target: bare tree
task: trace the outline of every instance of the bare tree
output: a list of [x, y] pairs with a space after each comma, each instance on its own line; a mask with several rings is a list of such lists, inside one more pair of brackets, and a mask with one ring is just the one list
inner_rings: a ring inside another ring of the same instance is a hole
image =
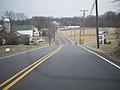
[[40, 34], [38, 35], [42, 35], [43, 29], [45, 29], [49, 28], [50, 24], [50, 20], [51, 22], [50, 17], [46, 17], [40, 16], [38, 17], [33, 17], [32, 20], [33, 25], [38, 28]]
[[16, 13], [16, 20], [22, 21], [27, 19], [27, 16], [25, 14], [21, 13]]
[[[120, 54], [120, 11], [117, 15], [116, 19], [116, 23], [115, 36], [117, 43], [116, 52], [119, 56]], [[115, 0], [113, 1], [118, 3], [118, 7], [120, 7], [120, 0]], [[120, 10], [119, 8], [118, 12]]]
[[25, 24], [30, 24], [30, 19], [28, 19], [26, 15], [23, 13], [18, 13], [20, 12], [16, 13], [12, 11], [5, 11], [3, 16], [1, 16], [2, 20], [5, 18], [6, 18], [10, 19], [12, 25], [25, 25], [23, 24], [27, 25]]
[[8, 18], [11, 20], [15, 20], [16, 19], [15, 14], [13, 11], [6, 11], [5, 10], [4, 15], [3, 17]]
[[15, 20], [16, 24], [17, 25], [25, 25], [30, 24], [30, 19], [23, 13], [16, 13], [16, 22]]

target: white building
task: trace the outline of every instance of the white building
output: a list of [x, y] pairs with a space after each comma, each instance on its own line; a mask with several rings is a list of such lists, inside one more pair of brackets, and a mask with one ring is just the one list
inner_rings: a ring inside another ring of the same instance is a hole
[[39, 33], [37, 28], [32, 25], [24, 25], [20, 26], [13, 26], [12, 28], [13, 32], [18, 32], [18, 33], [23, 35], [27, 35], [31, 37], [35, 37], [39, 36]]
[[3, 20], [3, 25], [5, 28], [6, 32], [10, 33], [11, 31], [11, 29], [10, 20], [7, 18]]
[[19, 35], [28, 35], [29, 36], [29, 40], [30, 44], [37, 42], [38, 41], [34, 39], [34, 38], [39, 36], [39, 32], [37, 28], [32, 25], [23, 25], [21, 26], [12, 26], [13, 33], [14, 32], [16, 32], [18, 36]]

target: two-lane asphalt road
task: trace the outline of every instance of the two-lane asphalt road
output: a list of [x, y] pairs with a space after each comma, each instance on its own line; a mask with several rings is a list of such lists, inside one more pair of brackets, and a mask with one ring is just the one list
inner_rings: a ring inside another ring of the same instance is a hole
[[[0, 59], [0, 89], [21, 90], [120, 90], [120, 67], [106, 59], [93, 52], [90, 51], [81, 46], [73, 44], [68, 38], [58, 36], [56, 40], [59, 41], [59, 45], [55, 45], [34, 50], [13, 56], [8, 57]], [[19, 73], [21, 73], [18, 75], [13, 79], [7, 82], [5, 81], [8, 80], [13, 76]], [[21, 72], [21, 70], [23, 70], [27, 67], [28, 67], [25, 71]], [[1, 84], [6, 83], [3, 85]]]
[[64, 36], [56, 36], [56, 41], [60, 42], [59, 43], [59, 44], [66, 45], [72, 45], [73, 43], [70, 39]]

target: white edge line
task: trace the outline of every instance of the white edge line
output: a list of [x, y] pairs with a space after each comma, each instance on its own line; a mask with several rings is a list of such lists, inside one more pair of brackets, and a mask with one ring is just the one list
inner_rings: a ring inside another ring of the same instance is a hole
[[58, 36], [63, 37], [67, 39], [73, 44], [74, 44], [72, 40], [65, 36], [60, 35]]
[[73, 45], [74, 43], [72, 41], [72, 40], [65, 36], [62, 36], [69, 40]]
[[62, 43], [59, 38], [56, 37], [56, 38], [60, 43], [61, 46], [62, 44]]
[[68, 45], [67, 39], [66, 41], [64, 37], [61, 38], [65, 41], [66, 44]]
[[41, 47], [29, 50], [19, 53], [6, 56], [0, 58], [1, 59], [9, 58], [10, 57], [22, 54], [29, 52], [30, 52], [40, 49], [47, 47], [49, 46], [43, 46], [45, 47]]
[[117, 68], [120, 69], [120, 66], [119, 66], [107, 59], [96, 53], [80, 45], [79, 46], [81, 47], [93, 54], [97, 56], [102, 59], [111, 64]]

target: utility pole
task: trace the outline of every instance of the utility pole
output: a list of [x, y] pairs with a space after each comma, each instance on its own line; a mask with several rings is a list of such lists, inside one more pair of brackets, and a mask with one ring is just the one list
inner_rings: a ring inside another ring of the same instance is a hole
[[98, 2], [99, 1], [95, 0], [96, 6], [96, 29], [97, 41], [97, 48], [99, 48], [99, 36], [98, 23]]
[[70, 31], [71, 38], [72, 38], [72, 34], [71, 23], [69, 26], [71, 27], [69, 27]]
[[79, 44], [81, 44], [81, 26], [80, 24], [80, 28], [79, 37]]
[[50, 26], [49, 24], [48, 32], [49, 44], [50, 47], [51, 45], [51, 33]]
[[[85, 28], [84, 30], [85, 26], [85, 18], [86, 12], [89, 10], [81, 10], [79, 11], [83, 12], [83, 36], [84, 38], [85, 30]], [[84, 45], [84, 41], [83, 39], [83, 43]]]
[[75, 28], [74, 30], [74, 42], [75, 40]]

